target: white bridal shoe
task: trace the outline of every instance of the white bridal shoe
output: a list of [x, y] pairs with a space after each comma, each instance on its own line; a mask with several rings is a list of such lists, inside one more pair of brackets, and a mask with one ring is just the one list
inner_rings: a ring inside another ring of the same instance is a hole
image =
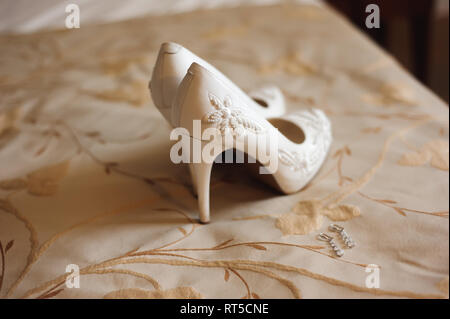
[[285, 193], [297, 192], [311, 180], [324, 162], [332, 140], [330, 122], [322, 111], [315, 109], [294, 112], [275, 119], [266, 120], [258, 111], [257, 103], [247, 97], [243, 92], [203, 66], [193, 63], [179, 86], [173, 103], [172, 122], [174, 127], [183, 128], [180, 144], [184, 147], [195, 150], [188, 155], [190, 171], [198, 196], [201, 222], [209, 222], [209, 189], [211, 169], [215, 158], [225, 150], [233, 148], [247, 154], [269, 170], [278, 188]]
[[[162, 43], [153, 71], [152, 76], [149, 86], [154, 103], [169, 123], [172, 123], [172, 104], [179, 86], [191, 64], [195, 62], [201, 65], [212, 73], [233, 90], [242, 91], [236, 85], [218, 70], [214, 67], [182, 46], [172, 42]], [[249, 97], [241, 92], [243, 96], [244, 102], [252, 108], [259, 111], [262, 116], [267, 118], [279, 116], [285, 113], [285, 106], [283, 94], [277, 87], [271, 86], [266, 86], [253, 91], [249, 93]], [[252, 99], [258, 103], [249, 103]]]

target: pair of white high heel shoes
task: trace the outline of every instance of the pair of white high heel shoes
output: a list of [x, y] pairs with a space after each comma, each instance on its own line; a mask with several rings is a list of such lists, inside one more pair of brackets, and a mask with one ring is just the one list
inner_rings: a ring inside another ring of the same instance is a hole
[[[198, 163], [190, 162], [189, 166], [193, 183], [199, 202], [200, 222], [209, 223], [209, 189], [211, 171], [214, 158], [224, 151], [233, 148], [249, 155], [263, 166], [270, 169], [276, 188], [287, 194], [297, 192], [311, 180], [324, 162], [332, 140], [330, 122], [322, 111], [315, 109], [308, 109], [285, 114], [284, 97], [277, 87], [266, 87], [250, 93], [251, 98], [217, 69], [177, 43], [163, 43], [160, 49], [149, 86], [154, 103], [165, 118], [172, 126], [185, 128], [189, 136], [186, 140], [193, 143], [195, 138], [201, 139], [201, 151], [208, 146], [210, 151], [210, 160], [201, 159]], [[213, 127], [221, 137], [220, 143], [215, 140], [213, 147], [209, 146], [203, 133]], [[201, 136], [195, 137], [195, 120], [201, 123]], [[274, 152], [267, 143], [267, 140], [260, 137], [266, 137], [276, 146]], [[236, 142], [245, 137], [244, 143]], [[277, 164], [274, 170], [273, 163]]]

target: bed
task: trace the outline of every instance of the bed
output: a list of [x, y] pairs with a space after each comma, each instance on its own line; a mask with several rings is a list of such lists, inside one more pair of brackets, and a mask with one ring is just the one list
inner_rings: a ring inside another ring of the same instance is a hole
[[[67, 30], [41, 31], [28, 34], [0, 35], [0, 297], [4, 298], [448, 298], [449, 262], [449, 168], [448, 105], [412, 77], [394, 59], [368, 39], [336, 12], [324, 5], [284, 4], [216, 8], [142, 17]], [[178, 42], [214, 64], [246, 91], [270, 83], [282, 88], [289, 111], [316, 106], [326, 112], [332, 123], [334, 140], [326, 162], [314, 180], [300, 192], [285, 196], [251, 178], [239, 167], [215, 165], [211, 185], [211, 224], [198, 224], [197, 200], [193, 195], [187, 166], [170, 163], [169, 128], [151, 101], [147, 86], [160, 44], [168, 40]], [[316, 239], [332, 223], [341, 224], [358, 245], [338, 259], [327, 244]]]

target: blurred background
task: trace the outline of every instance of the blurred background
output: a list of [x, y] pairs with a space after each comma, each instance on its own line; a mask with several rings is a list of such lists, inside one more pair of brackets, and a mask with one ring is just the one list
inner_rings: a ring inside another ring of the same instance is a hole
[[[422, 82], [448, 103], [449, 95], [449, 0], [299, 0], [290, 0], [290, 2], [299, 2], [317, 4], [322, 4], [326, 2], [344, 15], [365, 33], [394, 56], [413, 74]], [[70, 1], [52, 0], [31, 1], [27, 0], [0, 0], [0, 33], [25, 33], [64, 28], [65, 8], [70, 3], [78, 4], [81, 12], [81, 24], [105, 23], [133, 18], [138, 16], [174, 13], [206, 8], [231, 7], [244, 4], [253, 5], [265, 5], [283, 2], [288, 2], [281, 0], [200, 0], [131, 0], [127, 1], [115, 0], [74, 0]], [[365, 9], [368, 4], [377, 4], [380, 9], [381, 28], [377, 29], [368, 29], [365, 25], [365, 20], [368, 14]]]
[[[328, 0], [327, 2], [350, 19], [359, 28], [399, 60], [407, 69], [448, 103], [449, 97], [449, 0], [443, 0]], [[367, 5], [373, 3], [380, 7], [380, 15], [381, 25], [379, 29], [368, 29], [365, 25], [366, 16], [365, 9]]]

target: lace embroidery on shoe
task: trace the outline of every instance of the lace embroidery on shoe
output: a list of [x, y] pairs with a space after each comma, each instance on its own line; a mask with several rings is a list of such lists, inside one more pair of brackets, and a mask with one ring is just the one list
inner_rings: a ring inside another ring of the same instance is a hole
[[298, 113], [292, 113], [290, 116], [293, 120], [302, 126], [305, 127], [305, 126], [310, 128], [310, 136], [312, 140], [312, 144], [315, 145], [321, 143], [324, 151], [326, 151], [331, 143], [331, 127], [329, 121], [324, 117], [323, 113], [315, 109], [311, 109]]
[[309, 137], [313, 146], [315, 146], [314, 149], [306, 154], [302, 152], [279, 149], [279, 158], [280, 162], [289, 167], [293, 171], [301, 171], [302, 173], [307, 175], [313, 172], [314, 167], [321, 164], [321, 159], [323, 159], [331, 143], [331, 128], [330, 124], [318, 110], [309, 110], [304, 112], [291, 114], [290, 116], [295, 122], [303, 127], [309, 127]]
[[280, 162], [287, 166], [293, 171], [297, 171], [301, 170], [305, 175], [309, 170], [309, 166], [305, 156], [297, 152], [292, 152], [281, 149], [279, 151], [279, 158]]
[[214, 94], [209, 93], [208, 95], [210, 103], [216, 109], [205, 114], [202, 120], [203, 123], [214, 124], [216, 128], [220, 131], [222, 135], [229, 133], [240, 136], [249, 131], [259, 135], [264, 129], [257, 123], [244, 115], [241, 110], [233, 106], [230, 96], [225, 97], [222, 103]]

